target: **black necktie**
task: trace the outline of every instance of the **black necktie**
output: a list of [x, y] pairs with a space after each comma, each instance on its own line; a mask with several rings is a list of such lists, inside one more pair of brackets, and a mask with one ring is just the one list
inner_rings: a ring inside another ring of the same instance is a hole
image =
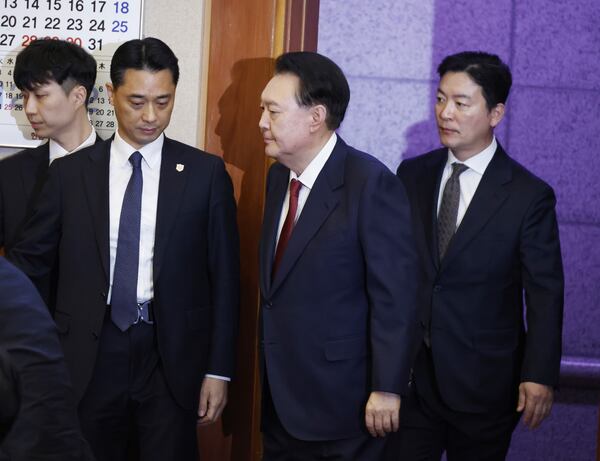
[[452, 164], [452, 173], [445, 186], [442, 197], [442, 200], [438, 215], [438, 247], [440, 260], [442, 260], [448, 247], [450, 241], [456, 231], [457, 225], [457, 219], [460, 196], [460, 187], [459, 176], [468, 169], [468, 166], [456, 162]]
[[114, 268], [111, 301], [111, 319], [121, 331], [125, 331], [138, 320], [137, 295], [137, 287], [139, 256], [141, 210], [142, 191], [143, 181], [141, 166], [142, 155], [136, 151], [130, 156], [129, 160], [133, 167], [133, 170], [124, 195], [119, 225], [117, 249]]

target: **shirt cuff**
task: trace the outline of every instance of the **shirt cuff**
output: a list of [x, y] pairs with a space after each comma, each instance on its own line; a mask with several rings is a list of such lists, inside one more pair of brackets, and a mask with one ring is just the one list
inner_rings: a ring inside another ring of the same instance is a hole
[[210, 374], [206, 374], [205, 377], [215, 378], [216, 379], [223, 380], [229, 382], [231, 381], [231, 378], [217, 375]]

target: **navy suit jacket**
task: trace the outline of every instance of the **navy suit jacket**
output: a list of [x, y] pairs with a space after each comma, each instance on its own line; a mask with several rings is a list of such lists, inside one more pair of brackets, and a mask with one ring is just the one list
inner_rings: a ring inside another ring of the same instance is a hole
[[[0, 258], [0, 355], [5, 376], [15, 391], [0, 394], [2, 412], [14, 402], [16, 392], [18, 409], [13, 420], [0, 430], [0, 460], [23, 461], [80, 461], [93, 459], [80, 431], [71, 384], [55, 326], [46, 307], [30, 281], [4, 258]], [[5, 391], [8, 386], [2, 386]]]
[[[431, 348], [438, 387], [444, 402], [455, 410], [467, 412], [486, 412], [516, 406], [519, 382], [528, 381], [554, 386], [558, 384], [561, 352], [561, 339], [564, 287], [562, 264], [553, 189], [509, 157], [499, 145], [455, 234], [449, 245], [444, 258], [440, 262], [437, 249], [437, 203], [442, 172], [447, 160], [447, 148], [439, 149], [415, 158], [404, 160], [398, 168], [398, 175], [404, 183], [411, 203], [419, 253], [425, 282], [420, 293], [423, 326], [431, 328]], [[527, 307], [527, 334], [524, 322], [524, 296]], [[415, 380], [419, 391], [419, 373], [415, 369]]]
[[347, 145], [339, 137], [335, 148], [317, 179], [293, 231], [274, 278], [271, 274], [278, 223], [289, 180], [289, 170], [280, 164], [274, 164], [269, 171], [260, 249], [261, 315], [261, 341], [262, 374], [266, 373], [274, 406], [283, 425], [290, 434], [302, 440], [333, 440], [356, 436], [365, 432], [364, 408], [371, 391], [405, 392], [409, 380], [411, 339], [416, 330], [416, 261], [408, 201], [400, 181], [378, 160]]
[[[191, 409], [197, 406], [202, 378], [207, 373], [225, 376], [233, 376], [239, 298], [239, 249], [235, 204], [231, 182], [221, 159], [165, 137], [162, 155], [153, 260], [154, 298], [153, 302], [158, 348], [169, 386], [180, 406]], [[35, 211], [20, 241], [8, 255], [35, 281], [45, 278], [58, 252], [59, 275], [55, 319], [77, 396], [82, 396], [91, 378], [100, 334], [105, 317], [109, 279], [109, 164], [111, 139], [53, 162]]]

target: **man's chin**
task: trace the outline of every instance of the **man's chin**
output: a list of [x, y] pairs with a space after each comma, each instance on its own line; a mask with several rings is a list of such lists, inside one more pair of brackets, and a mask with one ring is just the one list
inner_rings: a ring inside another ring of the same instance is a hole
[[270, 158], [274, 160], [278, 160], [279, 156], [279, 152], [276, 150], [272, 148], [272, 146], [267, 145], [265, 149], [265, 155]]

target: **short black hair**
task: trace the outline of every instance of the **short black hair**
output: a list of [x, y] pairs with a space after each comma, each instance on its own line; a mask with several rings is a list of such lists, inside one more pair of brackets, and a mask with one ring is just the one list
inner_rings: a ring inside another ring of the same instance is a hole
[[78, 45], [63, 40], [47, 39], [40, 39], [32, 42], [17, 55], [14, 68], [14, 81], [19, 90], [33, 91], [35, 87], [49, 83], [53, 81], [60, 85], [67, 95], [76, 85], [82, 85], [86, 90], [86, 108], [96, 79], [96, 62], [94, 58]]
[[482, 88], [482, 92], [489, 111], [499, 103], [504, 104], [508, 97], [512, 83], [512, 76], [509, 67], [496, 55], [480, 51], [466, 51], [445, 57], [438, 68], [438, 73], [441, 79], [447, 72], [466, 72], [474, 82]]
[[150, 37], [142, 39], [134, 39], [126, 42], [119, 46], [112, 57], [110, 73], [112, 84], [115, 89], [123, 83], [124, 75], [128, 69], [139, 70], [147, 70], [153, 72], [158, 72], [165, 69], [170, 70], [174, 84], [177, 85], [179, 77], [179, 72], [178, 59], [170, 48], [162, 41], [156, 38]]
[[331, 131], [338, 128], [343, 120], [350, 98], [350, 90], [347, 80], [339, 66], [327, 57], [314, 52], [300, 51], [302, 52], [288, 52], [278, 57], [275, 63], [275, 74], [291, 74], [299, 77], [299, 86], [297, 94], [297, 101], [300, 106], [309, 107], [318, 104], [323, 104], [327, 109], [326, 125]]

